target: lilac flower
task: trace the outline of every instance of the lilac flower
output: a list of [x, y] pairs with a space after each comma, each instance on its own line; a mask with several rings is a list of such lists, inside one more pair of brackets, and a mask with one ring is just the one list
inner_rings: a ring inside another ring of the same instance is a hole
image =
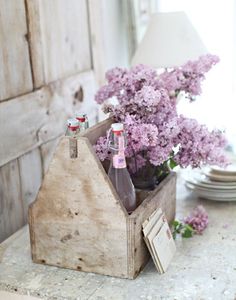
[[212, 66], [219, 62], [219, 58], [214, 55], [207, 54], [199, 57], [198, 61], [189, 61], [184, 65], [182, 67], [176, 68], [170, 71], [166, 71], [161, 74], [159, 79], [160, 83], [160, 86], [168, 90], [169, 94], [172, 95], [174, 90], [177, 93], [183, 90], [190, 99], [194, 96], [200, 95], [202, 91], [201, 90], [201, 83], [205, 78], [204, 74], [210, 70]]
[[207, 226], [209, 221], [208, 219], [208, 215], [206, 211], [203, 206], [198, 206], [189, 216], [184, 219], [184, 222], [189, 225], [195, 230], [196, 230], [196, 233], [201, 234]]
[[124, 78], [124, 77], [127, 72], [127, 70], [126, 69], [122, 69], [122, 68], [117, 67], [107, 71], [106, 74], [106, 78], [108, 82], [109, 83], [118, 84], [116, 85], [121, 85], [122, 83], [122, 78]]
[[137, 104], [139, 106], [144, 106], [148, 109], [154, 106], [155, 107], [157, 106], [160, 101], [161, 97], [161, 94], [159, 90], [155, 90], [152, 86], [143, 86], [142, 89], [137, 92], [134, 97], [133, 102]]
[[177, 69], [170, 72], [166, 71], [161, 74], [160, 73], [159, 81], [160, 86], [164, 88], [170, 92], [174, 91], [182, 89], [181, 88], [181, 78], [185, 78], [184, 77], [182, 73], [179, 69]]
[[99, 137], [99, 139], [98, 139], [96, 144], [93, 146], [96, 153], [100, 160], [103, 161], [108, 158], [108, 154], [107, 139], [106, 137]]
[[[160, 166], [171, 158], [182, 167], [192, 166], [193, 167], [198, 167], [205, 164], [213, 164], [223, 166], [227, 164], [227, 162], [223, 152], [226, 142], [224, 135], [217, 130], [209, 131], [206, 126], [200, 124], [195, 120], [178, 115], [176, 97], [179, 92], [185, 92], [190, 99], [201, 93], [201, 83], [204, 78], [205, 72], [209, 71], [212, 66], [218, 62], [218, 57], [211, 55], [201, 56], [197, 61], [190, 61], [181, 67], [165, 71], [161, 74], [157, 75], [156, 71], [150, 67], [142, 65], [138, 65], [130, 69], [116, 68], [109, 70], [106, 74], [107, 84], [100, 88], [95, 97], [95, 99], [99, 104], [103, 104], [104, 112], [109, 114], [117, 122], [121, 122], [124, 124], [127, 136], [127, 146], [125, 154], [128, 159], [129, 169], [131, 172], [135, 172], [147, 163], [151, 163], [155, 166]], [[96, 152], [101, 160], [109, 158], [106, 136], [99, 139], [94, 147]], [[118, 104], [110, 104], [108, 100], [112, 97], [116, 97]], [[173, 148], [179, 148], [178, 152], [173, 154]]]
[[224, 135], [217, 130], [209, 131], [205, 125], [200, 125], [196, 120], [187, 118], [180, 116], [178, 120], [179, 132], [174, 139], [176, 145], [179, 144], [180, 146], [179, 152], [175, 155], [175, 161], [182, 167], [187, 167], [189, 164], [193, 167], [199, 167], [203, 165], [211, 164], [212, 165], [217, 164], [221, 166], [225, 166], [228, 162], [226, 158], [222, 153], [222, 149], [227, 143]]
[[98, 104], [101, 104], [106, 100], [110, 98], [115, 94], [115, 90], [113, 86], [109, 85], [104, 85], [106, 86], [101, 87], [98, 91], [95, 96], [95, 99]]
[[169, 159], [171, 151], [172, 151], [172, 145], [166, 142], [166, 146], [165, 147], [159, 146], [150, 148], [147, 153], [147, 155], [151, 164], [155, 165], [153, 166], [158, 166], [160, 165]]
[[[149, 147], [153, 147], [157, 145], [158, 137], [158, 130], [156, 125], [150, 124], [140, 124], [136, 126], [133, 126], [131, 131], [130, 132], [130, 141], [133, 149], [137, 148], [138, 151], [141, 151]], [[129, 133], [129, 128], [128, 131]]]

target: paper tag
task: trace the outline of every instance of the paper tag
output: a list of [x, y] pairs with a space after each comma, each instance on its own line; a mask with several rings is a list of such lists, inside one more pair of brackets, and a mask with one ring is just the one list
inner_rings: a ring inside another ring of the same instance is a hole
[[161, 265], [165, 273], [173, 257], [176, 250], [175, 244], [172, 237], [167, 221], [166, 223], [165, 221], [162, 227], [158, 233], [154, 238], [152, 241], [152, 244], [155, 250], [155, 252], [160, 261]]
[[176, 250], [175, 243], [172, 236], [168, 223], [164, 214], [160, 208], [153, 212], [150, 216], [143, 224], [144, 239], [158, 271], [163, 274], [167, 269], [173, 257]]

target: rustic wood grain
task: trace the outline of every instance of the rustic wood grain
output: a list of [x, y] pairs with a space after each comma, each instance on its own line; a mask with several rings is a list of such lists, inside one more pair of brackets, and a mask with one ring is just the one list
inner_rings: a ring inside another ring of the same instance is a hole
[[92, 0], [88, 0], [89, 18], [90, 29], [91, 39], [91, 49], [93, 60], [93, 68], [95, 72], [96, 79], [99, 85], [100, 85], [104, 84], [105, 80], [106, 63], [105, 52], [105, 41], [103, 25], [103, 1]]
[[[98, 107], [93, 100], [96, 87], [91, 55], [88, 8], [86, 0], [18, 0], [14, 1], [0, 0], [0, 135], [0, 165], [2, 174], [10, 173], [12, 179], [7, 183], [1, 185], [0, 213], [8, 200], [10, 206], [5, 211], [4, 219], [0, 219], [5, 224], [0, 226], [0, 238], [6, 237], [18, 228], [19, 224], [23, 224], [26, 218], [28, 204], [34, 200], [42, 180], [42, 176], [46, 171], [53, 154], [58, 138], [65, 133], [65, 122], [67, 118], [73, 116], [75, 109], [87, 113], [91, 125], [98, 121]], [[18, 205], [18, 191], [22, 201], [23, 209], [17, 209], [13, 206]], [[8, 216], [15, 213], [16, 221]], [[12, 164], [16, 165], [14, 173], [12, 169]]]
[[0, 101], [6, 99], [28, 92], [32, 90], [32, 83], [30, 63], [27, 39], [27, 30], [25, 10], [24, 0], [10, 1], [0, 0], [0, 72]]
[[130, 269], [129, 277], [137, 276], [142, 268], [144, 267], [150, 256], [150, 255], [143, 239], [142, 228], [142, 223], [160, 206], [164, 212], [169, 223], [174, 220], [176, 208], [176, 173], [173, 172], [169, 175], [158, 185], [154, 191], [150, 192], [148, 196], [142, 203], [135, 211], [131, 216], [133, 220], [129, 221], [134, 225], [131, 228], [130, 246], [129, 244], [130, 252], [130, 259], [132, 263], [132, 269]]
[[52, 140], [48, 142], [41, 145], [40, 149], [42, 161], [43, 167], [43, 175], [45, 175], [48, 169], [50, 163], [52, 159], [56, 148], [60, 139], [60, 137], [57, 138]]
[[18, 164], [17, 160], [14, 160], [9, 163], [5, 165], [0, 168], [0, 242], [2, 241], [20, 228], [24, 225], [24, 207], [21, 195], [21, 190], [19, 172]]
[[33, 82], [34, 88], [38, 88], [45, 84], [44, 65], [44, 58], [43, 47], [42, 42], [43, 44], [40, 22], [40, 6], [38, 1], [33, 0], [27, 1], [29, 0], [25, 1], [26, 16], [28, 29], [28, 33], [29, 49], [30, 53]]
[[21, 181], [21, 187], [22, 199], [24, 207], [24, 221], [27, 222], [28, 207], [30, 203], [32, 203], [35, 199], [42, 182], [42, 167], [41, 154], [39, 148], [37, 148], [25, 154], [18, 159], [19, 163], [19, 169]]
[[[21, 97], [16, 98], [6, 102], [0, 103], [0, 140], [5, 142], [0, 144], [0, 166], [49, 141], [59, 136], [65, 132], [65, 122], [68, 117], [73, 115], [75, 110], [81, 110], [88, 112], [88, 116], [94, 123], [97, 113], [97, 106], [93, 100], [96, 87], [93, 70], [70, 77], [64, 80], [60, 80], [48, 85], [37, 91]], [[83, 97], [78, 97], [78, 90], [83, 89]]]
[[95, 144], [99, 136], [105, 136], [111, 125], [114, 122], [112, 118], [109, 118], [105, 120], [100, 122], [94, 126], [85, 131], [84, 133], [80, 134], [81, 137], [85, 137], [89, 139], [90, 144], [93, 145]]
[[84, 71], [91, 69], [92, 65], [91, 63], [90, 42], [88, 19], [88, 14], [86, 0], [72, 0], [68, 1], [60, 0], [26, 0], [27, 4], [30, 36], [30, 43], [34, 81], [35, 87], [39, 87], [47, 83]]
[[[127, 269], [127, 259], [125, 258], [127, 253], [125, 211], [120, 204], [116, 194], [107, 178], [106, 174], [97, 158], [92, 155], [93, 150], [85, 138], [81, 138], [78, 142], [78, 159], [73, 160], [69, 159], [68, 150], [68, 138], [63, 138], [53, 159], [44, 181], [36, 202], [31, 206], [29, 215], [33, 260], [36, 262], [60, 266], [90, 272], [95, 272], [108, 274], [112, 275], [114, 273], [118, 276], [124, 276]], [[57, 249], [56, 254], [52, 249]]]
[[127, 278], [135, 278], [146, 263], [149, 255], [143, 241], [141, 227], [142, 223], [157, 207], [161, 207], [166, 214], [169, 221], [174, 218], [175, 210], [175, 175], [171, 174], [152, 192], [148, 196], [132, 214], [128, 215], [106, 173], [94, 152], [92, 145], [97, 137], [105, 134], [111, 123], [109, 119], [94, 126], [78, 138], [78, 159], [69, 159], [68, 138], [64, 137], [61, 139], [44, 180], [36, 201], [29, 208], [29, 219], [32, 257], [34, 262], [58, 266], [77, 270]]

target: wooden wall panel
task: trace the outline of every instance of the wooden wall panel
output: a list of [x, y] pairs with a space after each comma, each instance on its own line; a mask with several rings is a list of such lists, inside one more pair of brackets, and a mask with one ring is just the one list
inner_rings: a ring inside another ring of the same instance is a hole
[[46, 83], [75, 74], [75, 73], [91, 69], [92, 65], [91, 61], [89, 28], [87, 7], [86, 0], [26, 0], [29, 24], [31, 53], [35, 87], [39, 87]]
[[59, 136], [65, 132], [65, 122], [68, 117], [73, 115], [74, 110], [82, 110], [89, 113], [87, 114], [93, 123], [97, 115], [97, 107], [94, 101], [94, 94], [96, 89], [96, 85], [93, 72], [89, 71], [71, 77], [64, 80], [60, 80], [42, 88], [33, 93], [20, 97], [14, 99], [0, 104], [0, 140], [5, 142], [0, 144], [0, 166], [53, 139]]
[[103, 85], [105, 82], [105, 71], [106, 63], [105, 65], [106, 60], [105, 53], [105, 45], [103, 29], [103, 10], [102, 1], [92, 0], [88, 0], [89, 18], [90, 26], [91, 42], [91, 46], [93, 61], [93, 66], [95, 73], [96, 79], [99, 85]]
[[56, 148], [58, 144], [60, 138], [57, 138], [43, 144], [40, 148], [42, 160], [43, 170], [43, 175], [45, 175], [48, 169], [50, 163], [54, 154]]
[[[21, 189], [22, 199], [24, 207], [24, 220], [26, 223], [27, 219], [28, 207], [30, 203], [32, 203], [35, 199], [41, 184], [43, 172], [42, 174], [42, 167], [41, 154], [39, 148], [37, 148], [32, 151], [29, 152], [22, 156], [18, 159], [19, 163], [19, 169], [21, 181]], [[15, 212], [16, 215], [19, 212]]]
[[[41, 184], [42, 178], [46, 172], [59, 138], [65, 131], [65, 122], [68, 117], [73, 116], [75, 109], [88, 114], [91, 126], [98, 121], [98, 107], [94, 100], [94, 94], [97, 88], [94, 74], [98, 74], [97, 67], [94, 73], [91, 53], [90, 28], [92, 23], [98, 45], [101, 32], [95, 28], [97, 23], [89, 22], [89, 14], [86, 0], [0, 0], [0, 142], [0, 241], [10, 235], [25, 223], [28, 204], [33, 201]], [[102, 46], [96, 54], [96, 64], [99, 64], [99, 52], [102, 56]]]
[[131, 17], [130, 2], [132, 0], [88, 0], [89, 15], [91, 38], [91, 45], [93, 60], [93, 66], [99, 86], [105, 83], [105, 73], [107, 70], [117, 66], [128, 67], [129, 65], [129, 51], [132, 44], [130, 28]]
[[0, 0], [0, 101], [9, 98], [28, 92], [32, 90], [32, 83], [30, 62], [27, 39], [27, 25], [26, 20], [24, 0], [10, 1]]
[[0, 242], [2, 241], [17, 230], [24, 225], [24, 217], [25, 213], [24, 211], [24, 207], [21, 195], [21, 188], [20, 181], [18, 164], [17, 160], [14, 160], [0, 168]]

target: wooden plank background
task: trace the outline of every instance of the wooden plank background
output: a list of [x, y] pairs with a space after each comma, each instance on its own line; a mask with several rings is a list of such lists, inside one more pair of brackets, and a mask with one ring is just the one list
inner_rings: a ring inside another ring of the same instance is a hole
[[88, 21], [87, 0], [72, 0], [68, 1], [62, 0], [26, 0], [27, 6], [26, 8], [28, 17], [30, 34], [30, 45], [33, 69], [34, 80], [35, 88], [56, 80], [59, 78], [63, 78], [92, 68], [92, 63], [90, 49], [90, 39]]
[[89, 26], [87, 0], [20, 0], [14, 1], [0, 0], [0, 138], [0, 242], [6, 238], [22, 226], [27, 220], [28, 205], [35, 199], [45, 173], [47, 169], [60, 136], [65, 132], [65, 120], [77, 110], [87, 112], [92, 125], [98, 120], [98, 108], [93, 100], [95, 91], [97, 87], [92, 63]]
[[29, 53], [29, 49], [27, 41], [27, 27], [24, 0], [11, 1], [0, 0], [0, 101], [6, 99], [31, 91], [33, 87], [32, 86], [31, 70]]
[[[96, 87], [93, 71], [89, 71], [84, 73], [79, 73], [74, 76], [54, 82], [32, 93], [2, 103], [0, 111], [0, 140], [5, 142], [0, 144], [0, 166], [47, 142], [61, 135], [65, 130], [65, 122], [67, 117], [72, 115], [75, 110], [83, 110], [87, 112], [93, 124], [96, 118], [97, 107], [93, 99]], [[83, 97], [79, 96], [79, 91], [83, 91]]]
[[14, 160], [9, 163], [0, 169], [0, 194], [1, 200], [0, 205], [1, 203], [0, 210], [0, 240], [2, 240], [8, 236], [13, 233], [24, 224], [24, 216], [25, 214], [23, 201], [21, 195], [21, 187], [20, 182], [18, 160]]
[[0, 242], [9, 236], [26, 222], [27, 208], [28, 204], [33, 201], [37, 193], [43, 177], [46, 172], [59, 138], [65, 131], [65, 120], [76, 110], [87, 112], [91, 125], [104, 117], [93, 100], [97, 84], [104, 83], [104, 74], [107, 69], [119, 64], [126, 65], [127, 57], [124, 44], [126, 31], [122, 16], [123, 1], [91, 0], [0, 0], [0, 142]]
[[27, 220], [28, 205], [32, 202], [33, 202], [41, 185], [42, 177], [43, 174], [42, 169], [42, 165], [40, 149], [38, 148], [37, 148], [25, 154], [18, 159], [20, 179], [21, 179], [21, 196], [23, 200], [24, 214], [24, 221], [28, 221]]

